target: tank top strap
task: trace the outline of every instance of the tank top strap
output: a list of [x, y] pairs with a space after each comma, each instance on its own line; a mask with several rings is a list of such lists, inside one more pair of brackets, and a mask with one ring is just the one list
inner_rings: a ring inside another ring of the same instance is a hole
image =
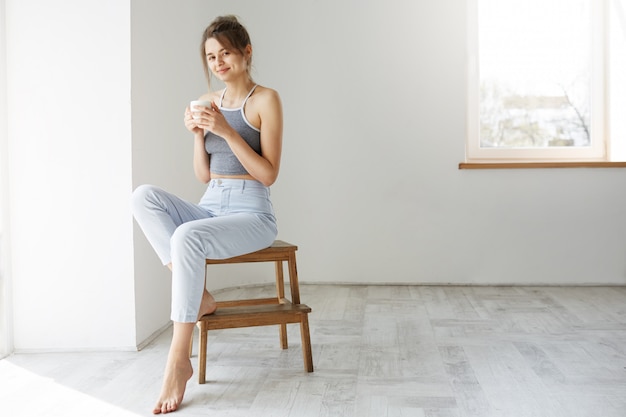
[[[249, 98], [253, 93], [258, 85], [256, 83], [251, 89], [243, 101], [242, 105], [241, 106], [242, 110], [244, 108], [246, 103]], [[220, 97], [219, 105], [220, 109], [222, 107], [223, 99], [225, 95], [226, 91], [226, 88], [225, 88], [222, 93]]]
[[255, 84], [250, 91], [244, 100], [241, 107], [244, 108], [246, 103], [249, 98], [253, 93], [258, 85]]
[[220, 99], [218, 107], [221, 108], [222, 106], [223, 99], [225, 95], [226, 91], [226, 89], [225, 87], [220, 97]]

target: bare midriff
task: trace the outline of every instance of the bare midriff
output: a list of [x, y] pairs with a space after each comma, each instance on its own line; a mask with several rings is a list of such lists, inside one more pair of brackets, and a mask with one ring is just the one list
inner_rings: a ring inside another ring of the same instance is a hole
[[256, 179], [249, 174], [233, 175], [223, 175], [219, 174], [211, 173], [211, 179], [241, 179], [250, 180], [254, 180]]

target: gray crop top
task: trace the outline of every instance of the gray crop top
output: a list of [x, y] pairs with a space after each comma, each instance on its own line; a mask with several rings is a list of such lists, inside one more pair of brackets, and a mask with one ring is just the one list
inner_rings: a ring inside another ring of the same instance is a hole
[[[210, 171], [217, 174], [226, 175], [243, 175], [248, 173], [233, 153], [226, 141], [221, 137], [211, 132], [205, 133], [205, 148], [210, 157]], [[232, 126], [257, 154], [261, 155], [260, 130], [252, 126], [245, 117], [244, 108], [247, 101], [256, 88], [256, 84], [248, 94], [239, 108], [231, 109], [222, 107], [222, 103], [226, 88], [220, 98], [219, 107], [227, 122]]]

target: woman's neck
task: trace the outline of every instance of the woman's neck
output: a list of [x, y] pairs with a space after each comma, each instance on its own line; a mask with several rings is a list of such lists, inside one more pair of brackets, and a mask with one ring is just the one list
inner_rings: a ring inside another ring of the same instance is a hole
[[255, 84], [252, 80], [248, 78], [245, 81], [237, 82], [226, 83], [226, 91], [224, 97], [224, 101], [234, 106], [238, 106], [243, 101]]

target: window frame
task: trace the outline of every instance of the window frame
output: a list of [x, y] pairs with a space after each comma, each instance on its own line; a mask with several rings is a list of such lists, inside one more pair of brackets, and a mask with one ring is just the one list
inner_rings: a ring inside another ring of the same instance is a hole
[[598, 162], [610, 160], [608, 117], [608, 43], [609, 31], [608, 0], [592, 0], [592, 18], [591, 97], [591, 125], [592, 145], [587, 147], [521, 148], [480, 148], [480, 88], [478, 7], [479, 0], [468, 0], [467, 23], [467, 106], [466, 163], [474, 163], [567, 162]]

